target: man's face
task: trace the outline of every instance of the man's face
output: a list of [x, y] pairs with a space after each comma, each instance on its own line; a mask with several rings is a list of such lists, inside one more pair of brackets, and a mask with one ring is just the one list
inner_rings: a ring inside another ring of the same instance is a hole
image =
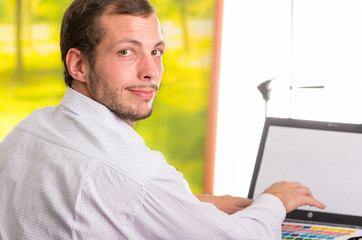
[[105, 32], [103, 39], [97, 48], [97, 57], [93, 66], [89, 66], [87, 81], [89, 91], [93, 99], [109, 108], [122, 119], [132, 126], [134, 125], [135, 121], [149, 117], [151, 115], [153, 102], [161, 81], [163, 73], [162, 55], [165, 49], [165, 46], [157, 17], [154, 14], [147, 17], [142, 17], [127, 15], [102, 15], [100, 23]]

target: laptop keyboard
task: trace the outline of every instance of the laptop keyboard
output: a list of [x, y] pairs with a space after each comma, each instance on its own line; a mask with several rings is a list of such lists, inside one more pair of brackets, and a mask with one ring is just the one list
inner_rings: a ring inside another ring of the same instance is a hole
[[340, 228], [336, 228], [320, 227], [304, 225], [282, 224], [282, 239], [306, 240], [321, 239], [334, 239], [341, 236], [346, 236], [351, 234], [355, 232], [354, 230]]

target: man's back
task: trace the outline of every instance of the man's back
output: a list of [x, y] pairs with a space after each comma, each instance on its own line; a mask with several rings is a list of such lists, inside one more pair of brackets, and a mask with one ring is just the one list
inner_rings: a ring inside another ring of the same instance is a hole
[[[83, 100], [67, 102], [70, 98], [65, 97], [58, 107], [49, 107], [35, 111], [20, 123], [0, 144], [0, 213], [0, 239], [17, 239], [30, 238], [35, 239], [76, 238], [87, 231], [86, 235], [96, 237], [97, 230], [102, 230], [104, 236], [115, 237], [126, 233], [120, 233], [119, 228], [126, 229], [130, 218], [136, 214], [134, 207], [142, 197], [142, 185], [146, 183], [153, 174], [158, 171], [160, 166], [165, 166], [162, 156], [149, 150], [144, 144], [143, 139], [139, 136], [127, 125], [116, 118], [104, 107], [94, 103], [87, 105], [88, 98], [68, 89], [72, 96]], [[125, 225], [124, 227], [116, 226], [113, 229], [109, 227], [112, 221], [118, 225]], [[147, 157], [153, 159], [152, 164], [143, 162]], [[146, 167], [140, 169], [139, 164]], [[83, 107], [77, 106], [77, 102]], [[117, 213], [112, 209], [118, 209]], [[88, 113], [82, 114], [83, 110]]]

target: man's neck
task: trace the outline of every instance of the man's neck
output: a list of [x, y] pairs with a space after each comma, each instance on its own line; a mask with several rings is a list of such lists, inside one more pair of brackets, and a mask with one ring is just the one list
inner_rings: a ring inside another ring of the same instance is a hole
[[[94, 100], [91, 95], [86, 84], [86, 83], [78, 81], [73, 81], [71, 88], [80, 93]], [[122, 119], [123, 121], [133, 128], [134, 128], [136, 122], [135, 121], [131, 121]]]

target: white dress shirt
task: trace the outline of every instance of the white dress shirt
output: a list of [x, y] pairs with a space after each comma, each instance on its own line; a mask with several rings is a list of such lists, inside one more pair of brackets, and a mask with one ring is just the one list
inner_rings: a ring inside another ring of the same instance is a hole
[[36, 110], [16, 126], [0, 143], [0, 239], [182, 239], [251, 239], [260, 240], [281, 239], [281, 224], [285, 216], [285, 208], [275, 196], [267, 194], [260, 195], [251, 206], [232, 215], [228, 215], [220, 211], [213, 204], [200, 202], [191, 192], [181, 173], [167, 163], [161, 153], [149, 149], [141, 138], [133, 129], [104, 106], [68, 87], [60, 104], [56, 107], [48, 107]]

